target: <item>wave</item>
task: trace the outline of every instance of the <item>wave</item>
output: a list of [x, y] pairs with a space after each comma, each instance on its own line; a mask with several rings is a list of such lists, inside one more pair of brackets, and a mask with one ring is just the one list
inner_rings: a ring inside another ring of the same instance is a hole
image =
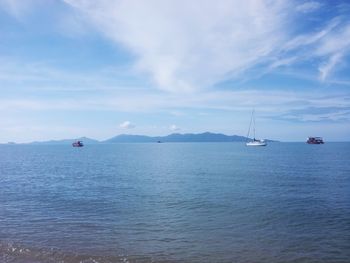
[[22, 245], [16, 244], [9, 242], [0, 242], [0, 262], [3, 263], [151, 263], [175, 263], [175, 261], [163, 260], [156, 260], [152, 257], [132, 255], [106, 256], [101, 256], [84, 254], [69, 252], [64, 252], [60, 250], [53, 248], [47, 249], [27, 247]]

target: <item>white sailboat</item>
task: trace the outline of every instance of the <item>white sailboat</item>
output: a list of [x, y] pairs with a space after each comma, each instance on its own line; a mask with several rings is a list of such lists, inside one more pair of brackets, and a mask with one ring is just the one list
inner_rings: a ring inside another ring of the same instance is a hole
[[255, 138], [255, 110], [253, 110], [252, 113], [249, 127], [247, 136], [247, 140], [249, 140], [249, 137], [251, 129], [252, 123], [253, 125], [253, 140], [248, 141], [246, 142], [246, 146], [265, 146], [268, 144], [264, 141], [266, 140], [260, 140]]

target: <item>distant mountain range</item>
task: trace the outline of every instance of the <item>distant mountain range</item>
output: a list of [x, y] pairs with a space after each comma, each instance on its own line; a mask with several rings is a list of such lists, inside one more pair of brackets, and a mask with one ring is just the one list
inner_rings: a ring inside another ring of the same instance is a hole
[[[185, 134], [174, 133], [166, 136], [154, 136], [156, 137], [141, 135], [129, 135], [125, 134], [119, 135], [103, 141], [100, 141], [93, 139], [85, 137], [74, 139], [52, 140], [39, 142], [37, 141], [29, 144], [48, 144], [52, 145], [63, 144], [70, 144], [76, 140], [80, 140], [84, 142], [84, 144], [112, 143], [143, 143], [166, 142], [243, 142], [247, 140], [247, 137], [235, 135], [228, 135], [217, 133], [204, 132], [206, 133], [194, 134], [191, 133]], [[271, 142], [274, 140], [265, 140]]]
[[165, 136], [160, 136], [154, 137], [138, 135], [119, 135], [105, 141], [105, 143], [110, 143], [133, 142], [189, 142], [229, 142], [246, 141], [246, 137], [234, 135], [230, 136], [222, 134], [211, 133], [206, 131], [205, 133], [195, 134], [183, 134], [175, 133]]

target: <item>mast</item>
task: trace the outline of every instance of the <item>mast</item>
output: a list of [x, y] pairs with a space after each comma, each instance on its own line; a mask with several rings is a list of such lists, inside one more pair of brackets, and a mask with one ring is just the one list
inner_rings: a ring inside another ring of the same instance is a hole
[[255, 136], [256, 138], [255, 133], [255, 110], [254, 108], [252, 113], [253, 121], [253, 126], [254, 140], [255, 142]]
[[[251, 116], [248, 132], [246, 138], [247, 136], [247, 140], [248, 142], [249, 138], [251, 127], [253, 120], [254, 112], [254, 108], [251, 115]], [[254, 139], [255, 137], [255, 118], [254, 120]]]

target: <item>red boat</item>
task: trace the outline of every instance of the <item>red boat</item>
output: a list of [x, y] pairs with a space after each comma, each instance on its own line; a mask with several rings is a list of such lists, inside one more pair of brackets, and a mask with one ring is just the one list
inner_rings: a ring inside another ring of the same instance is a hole
[[322, 138], [323, 137], [308, 137], [307, 143], [310, 144], [324, 144], [324, 142]]
[[78, 141], [72, 143], [72, 146], [75, 147], [83, 147], [84, 146], [83, 142], [78, 140]]

